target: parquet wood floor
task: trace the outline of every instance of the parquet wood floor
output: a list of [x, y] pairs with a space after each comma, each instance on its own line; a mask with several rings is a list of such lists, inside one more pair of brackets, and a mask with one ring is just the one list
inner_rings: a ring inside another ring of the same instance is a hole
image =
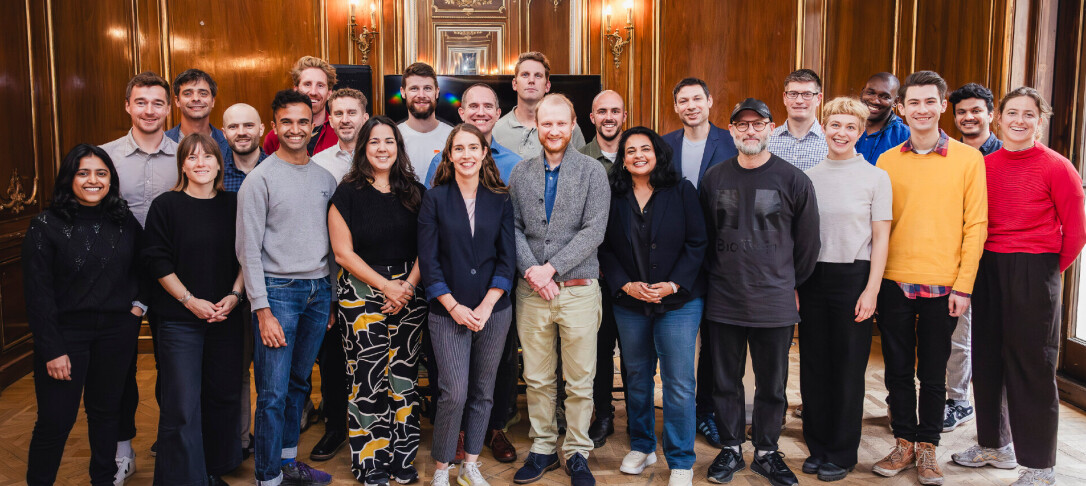
[[[887, 423], [882, 359], [876, 339], [868, 371], [863, 440], [860, 450], [860, 466], [839, 485], [892, 486], [917, 484], [915, 470], [909, 470], [894, 478], [882, 478], [871, 473], [871, 464], [887, 453], [893, 442]], [[0, 485], [24, 484], [27, 451], [36, 414], [32, 378], [27, 376], [0, 393]], [[630, 476], [617, 472], [621, 459], [629, 449], [625, 433], [625, 410], [621, 400], [616, 400], [617, 431], [604, 446], [593, 451], [589, 463], [600, 485], [666, 485], [669, 474], [660, 449], [658, 463], [639, 476]], [[1086, 412], [1062, 403], [1059, 434], [1058, 485], [1086, 485]], [[975, 427], [970, 423], [945, 435], [938, 451], [948, 485], [1007, 485], [1017, 478], [1017, 472], [986, 468], [975, 470], [950, 464], [950, 455], [973, 444], [976, 439]], [[152, 394], [143, 393], [137, 419], [140, 432], [133, 445], [137, 453], [137, 472], [128, 484], [134, 486], [152, 484], [153, 461], [148, 452], [156, 431], [158, 409]], [[58, 485], [86, 484], [89, 453], [85, 418], [82, 414], [68, 441], [64, 461], [58, 476]], [[799, 421], [790, 414], [780, 444], [789, 465], [798, 473], [806, 452]], [[490, 451], [483, 449], [483, 471], [493, 485], [512, 484], [511, 478], [520, 463], [502, 464], [487, 458]], [[345, 485], [358, 484], [350, 473], [349, 454], [343, 450], [331, 461], [312, 464], [335, 475], [335, 484]], [[706, 485], [705, 472], [717, 451], [699, 439], [696, 446], [695, 484]], [[431, 426], [424, 420], [422, 444], [417, 463], [425, 485], [429, 480], [432, 464], [429, 454]], [[140, 355], [138, 379], [142, 390], [152, 390], [155, 376], [152, 355]], [[800, 402], [798, 380], [798, 350], [793, 347], [788, 397], [793, 407]], [[527, 436], [527, 419], [512, 427], [511, 435], [522, 458], [531, 444]], [[253, 465], [251, 457], [236, 471], [224, 479], [235, 485], [253, 483]], [[316, 424], [303, 434], [300, 446], [301, 456], [306, 456], [323, 432], [323, 425]], [[732, 485], [766, 486], [768, 482], [748, 469], [736, 475]], [[549, 473], [537, 484], [549, 486], [569, 485], [568, 477], [561, 469]], [[811, 476], [799, 474], [801, 484], [811, 485], [822, 484]], [[661, 432], [661, 411], [657, 409], [657, 437]], [[749, 464], [752, 452], [749, 443], [743, 450]], [[527, 417], [525, 402], [520, 398], [521, 415]]]

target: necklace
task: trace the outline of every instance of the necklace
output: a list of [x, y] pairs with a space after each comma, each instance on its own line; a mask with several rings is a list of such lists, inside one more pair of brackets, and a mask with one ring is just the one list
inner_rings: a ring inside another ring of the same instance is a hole
[[382, 190], [387, 189], [390, 187], [390, 183], [388, 182], [382, 185], [381, 184], [377, 184], [375, 180], [372, 184], [375, 189]]

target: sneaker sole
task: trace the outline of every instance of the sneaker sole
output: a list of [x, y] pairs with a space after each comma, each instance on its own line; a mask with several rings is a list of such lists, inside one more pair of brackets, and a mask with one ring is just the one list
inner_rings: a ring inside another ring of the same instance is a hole
[[977, 462], [961, 462], [952, 457], [952, 459], [955, 464], [966, 467], [975, 468], [990, 466], [1001, 469], [1014, 469], [1018, 467], [1018, 462], [1012, 462], [987, 461]]
[[648, 467], [655, 464], [658, 461], [654, 453], [650, 455], [646, 456], [646, 458], [638, 467], [632, 468], [626, 468], [620, 465], [619, 469], [622, 473], [630, 475], [639, 475]]
[[940, 477], [938, 478], [928, 479], [920, 477], [918, 480], [920, 484], [927, 485], [932, 485], [936, 486], [944, 484], [944, 478]]
[[774, 486], [791, 486], [794, 484], [798, 484], [798, 477], [796, 483], [792, 483], [778, 482], [770, 478], [768, 474], [763, 471], [756, 463], [752, 463], [751, 470], [756, 474], [764, 478], [768, 481]]
[[817, 479], [824, 482], [833, 482], [843, 480], [854, 468], [849, 468], [842, 473], [831, 475], [819, 473], [817, 475]]
[[457, 477], [456, 484], [460, 486], [489, 486], [489, 483], [472, 483], [467, 480], [463, 478]]
[[872, 467], [872, 472], [884, 477], [891, 477], [895, 476], [905, 470], [915, 467], [915, 464], [909, 464], [900, 469], [894, 470], [887, 469], [876, 466]]
[[739, 472], [746, 468], [745, 461], [739, 465], [739, 467], [734, 471], [725, 477], [721, 477], [719, 478], [711, 476], [707, 476], [709, 482], [717, 484], [725, 484], [731, 482], [734, 478], [735, 473]]
[[537, 481], [542, 478], [545, 473], [552, 471], [560, 467], [560, 461], [555, 461], [553, 464], [549, 465], [542, 470], [539, 475], [533, 478], [519, 480], [514, 478], [514, 483], [519, 484], [528, 484]]

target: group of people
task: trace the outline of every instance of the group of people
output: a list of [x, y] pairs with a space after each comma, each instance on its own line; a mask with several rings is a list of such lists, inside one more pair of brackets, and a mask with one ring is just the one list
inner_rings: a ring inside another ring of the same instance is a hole
[[[254, 107], [237, 103], [224, 111], [221, 130], [209, 124], [218, 86], [203, 70], [186, 70], [171, 84], [149, 71], [131, 79], [124, 98], [133, 128], [116, 142], [72, 148], [59, 167], [51, 206], [31, 222], [23, 246], [26, 302], [34, 343], [38, 416], [29, 453], [27, 483], [52, 485], [82, 397], [88, 417], [91, 483], [121, 485], [134, 471], [136, 339], [145, 312], [153, 334], [160, 413], [154, 471], [156, 484], [218, 484], [251, 453], [258, 485], [324, 485], [333, 478], [298, 459], [299, 434], [309, 421], [310, 373], [319, 362], [325, 431], [309, 458], [325, 461], [349, 444], [353, 476], [366, 485], [416, 483], [420, 425], [418, 369], [425, 365], [433, 407], [432, 486], [487, 486], [478, 461], [485, 445], [501, 463], [518, 460], [506, 430], [517, 420], [517, 379], [525, 382], [531, 446], [513, 482], [532, 483], [563, 464], [573, 486], [596, 484], [586, 458], [614, 432], [614, 351], [619, 348], [630, 444], [619, 471], [636, 476], [657, 462], [654, 393], [657, 368], [663, 391], [663, 450], [672, 486], [692, 485], [696, 434], [721, 450], [708, 467], [708, 481], [727, 484], [745, 466], [747, 351], [754, 371], [751, 469], [776, 486], [799, 482], [777, 447], [785, 414], [789, 349], [799, 328], [803, 437], [809, 451], [801, 470], [826, 482], [844, 479], [857, 464], [873, 320], [879, 324], [894, 448], [871, 468], [884, 477], [915, 467], [920, 484], [944, 484], [936, 453], [941, 433], [975, 417], [979, 444], [952, 457], [968, 467], [1024, 468], [1016, 485], [1054, 484], [1058, 400], [1055, 377], [1060, 317], [1060, 276], [1086, 243], [1082, 182], [1070, 161], [1038, 142], [1053, 111], [1035, 89], [1020, 87], [999, 99], [973, 83], [951, 93], [938, 73], [874, 74], [857, 97], [823, 101], [821, 79], [810, 69], [795, 70], [782, 83], [787, 117], [778, 127], [766, 102], [749, 97], [730, 109], [727, 130], [708, 121], [714, 100], [705, 81], [686, 77], [672, 91], [682, 128], [666, 135], [626, 124], [625, 100], [613, 90], [599, 93], [590, 106], [595, 138], [586, 145], [569, 98], [549, 93], [550, 66], [543, 53], [526, 52], [515, 65], [516, 106], [503, 116], [493, 88], [477, 83], [462, 92], [458, 126], [437, 120], [438, 79], [431, 66], [415, 62], [402, 73], [407, 121], [367, 115], [367, 98], [352, 88], [337, 89], [335, 69], [321, 58], [303, 57], [291, 69], [294, 88], [275, 93], [268, 136]], [[962, 138], [956, 141], [938, 127], [949, 100]], [[178, 127], [163, 130], [172, 99], [182, 114]], [[254, 425], [250, 427], [250, 361], [257, 394]], [[971, 368], [975, 405], [967, 402]]]

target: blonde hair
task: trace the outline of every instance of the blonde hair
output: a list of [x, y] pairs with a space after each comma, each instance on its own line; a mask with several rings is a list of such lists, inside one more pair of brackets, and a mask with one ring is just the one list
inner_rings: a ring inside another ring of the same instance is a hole
[[822, 110], [822, 119], [824, 123], [831, 115], [849, 115], [857, 117], [863, 125], [870, 115], [870, 110], [863, 102], [856, 98], [852, 97], [837, 97], [824, 104]]
[[293, 66], [290, 73], [294, 87], [299, 86], [301, 74], [304, 70], [311, 68], [319, 68], [325, 73], [328, 80], [329, 89], [337, 83], [337, 77], [335, 68], [329, 63], [323, 59], [312, 56], [302, 56]]
[[576, 121], [576, 116], [574, 106], [572, 102], [565, 95], [558, 93], [552, 93], [544, 96], [540, 102], [535, 107], [535, 115], [538, 120], [538, 113], [541, 108], [546, 105], [559, 104], [563, 104], [569, 109], [570, 113], [571, 121]]
[[[1038, 129], [1035, 133], [1035, 139], [1039, 139], [1043, 137], [1044, 131], [1048, 124], [1049, 120], [1053, 114], [1053, 110], [1051, 106], [1035, 88], [1024, 86], [1016, 89], [1008, 93], [1000, 100], [998, 110], [999, 118], [1002, 118], [1002, 114], [1008, 102], [1012, 99], [1020, 97], [1028, 97], [1032, 99], [1038, 107], [1040, 120]], [[997, 119], [997, 127], [1002, 133], [1002, 125], [1001, 120]]]

